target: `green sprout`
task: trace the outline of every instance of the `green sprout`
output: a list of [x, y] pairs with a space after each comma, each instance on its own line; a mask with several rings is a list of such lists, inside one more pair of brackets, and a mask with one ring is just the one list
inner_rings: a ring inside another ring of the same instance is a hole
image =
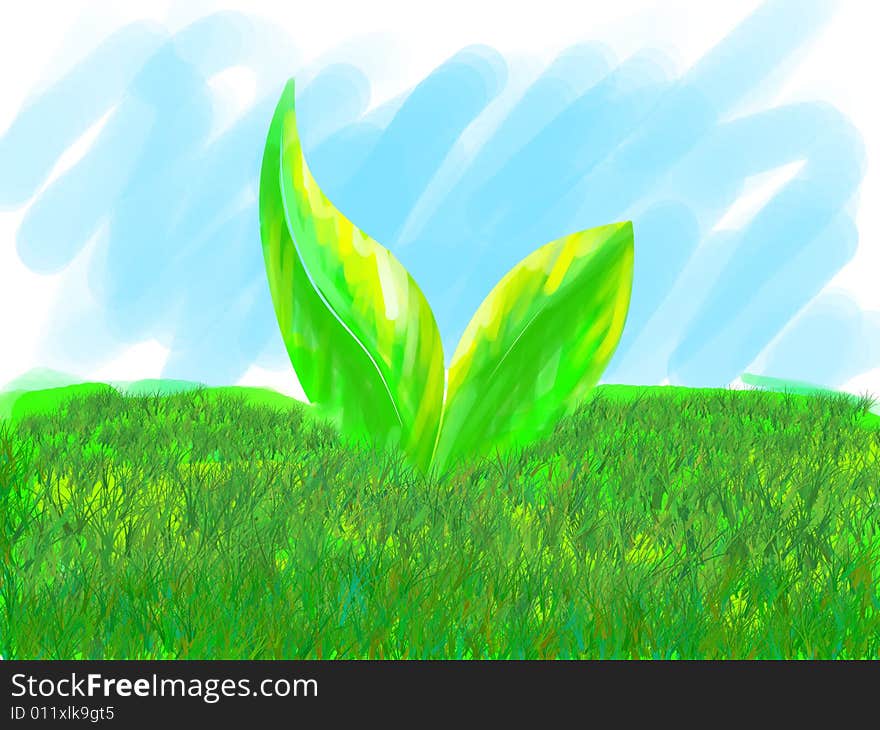
[[444, 469], [464, 459], [529, 444], [548, 433], [561, 417], [573, 411], [599, 379], [620, 340], [629, 306], [633, 272], [633, 228], [629, 221], [578, 232], [547, 243], [522, 260], [502, 278], [478, 308], [457, 345], [447, 373], [440, 335], [432, 310], [412, 276], [390, 252], [351, 223], [326, 197], [308, 170], [297, 129], [293, 79], [285, 87], [270, 125], [263, 159], [260, 186], [260, 218], [263, 253], [275, 311], [289, 357], [306, 396], [319, 411], [334, 421], [344, 434], [383, 447], [400, 448], [419, 470]]

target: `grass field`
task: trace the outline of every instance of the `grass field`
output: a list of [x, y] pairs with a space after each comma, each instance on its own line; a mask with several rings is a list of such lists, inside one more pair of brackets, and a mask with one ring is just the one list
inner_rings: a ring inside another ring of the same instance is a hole
[[228, 388], [159, 395], [121, 395], [109, 386], [82, 385], [16, 396], [0, 426], [0, 654], [14, 658], [880, 658], [880, 418], [868, 412], [868, 402], [832, 395], [798, 396], [764, 392], [604, 386], [546, 440], [525, 451], [423, 479], [396, 458], [346, 444], [296, 403], [270, 391]]

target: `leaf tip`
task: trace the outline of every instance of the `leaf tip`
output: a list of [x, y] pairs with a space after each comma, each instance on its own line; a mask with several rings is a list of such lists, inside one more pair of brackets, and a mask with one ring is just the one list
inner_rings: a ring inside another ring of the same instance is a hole
[[634, 234], [633, 223], [630, 219], [616, 224], [619, 230], [625, 234], [630, 239], [634, 238]]

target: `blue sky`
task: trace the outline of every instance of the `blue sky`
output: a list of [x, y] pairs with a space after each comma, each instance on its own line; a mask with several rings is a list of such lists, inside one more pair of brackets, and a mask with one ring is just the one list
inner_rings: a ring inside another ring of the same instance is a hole
[[[286, 78], [299, 75], [298, 109], [307, 158], [324, 191], [354, 223], [389, 248], [415, 276], [435, 311], [448, 355], [481, 299], [513, 264], [545, 242], [580, 229], [631, 218], [636, 234], [636, 266], [631, 309], [621, 344], [605, 376], [607, 382], [726, 385], [757, 361], [763, 374], [835, 387], [880, 365], [880, 317], [828, 282], [856, 255], [860, 242], [855, 217], [866, 165], [863, 137], [844, 114], [823, 100], [761, 105], [833, 15], [828, 2], [773, 0], [764, 3], [694, 65], [684, 69], [650, 46], [621, 59], [588, 32], [524, 81], [514, 60], [487, 46], [464, 46], [403, 93], [376, 106], [372, 101], [376, 70], [350, 63], [302, 64], [295, 39], [267, 21], [236, 13], [212, 13], [173, 33], [154, 23], [134, 22], [114, 32], [48, 85], [36, 90], [0, 135], [0, 207], [25, 211], [13, 242], [18, 258], [31, 271], [48, 276], [76, 268], [81, 273], [55, 303], [39, 345], [44, 361], [86, 375], [133, 344], [153, 337], [170, 350], [161, 375], [217, 383], [237, 381], [253, 364], [276, 369], [286, 365], [265, 279], [258, 231], [257, 178], [269, 117]], [[231, 68], [250, 70], [256, 82], [252, 100], [227, 126], [211, 80]], [[788, 170], [757, 211], [734, 226], [718, 225], [756, 177]], [[94, 138], [82, 158], [45, 185], [66, 150], [91, 129]], [[380, 42], [363, 40], [362, 56], [383, 54]]]

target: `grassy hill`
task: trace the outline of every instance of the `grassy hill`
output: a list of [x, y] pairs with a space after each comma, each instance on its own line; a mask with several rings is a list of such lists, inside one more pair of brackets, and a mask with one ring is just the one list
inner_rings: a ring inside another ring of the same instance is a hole
[[272, 391], [236, 387], [125, 395], [103, 384], [79, 384], [15, 395], [0, 428], [0, 655], [15, 658], [382, 658], [631, 657], [724, 658], [765, 657], [880, 658], [880, 417], [869, 412], [867, 400], [822, 393], [806, 396], [770, 392], [603, 386], [546, 440], [526, 450], [425, 478], [408, 470], [398, 458], [342, 441], [333, 429], [310, 416], [305, 406]]

